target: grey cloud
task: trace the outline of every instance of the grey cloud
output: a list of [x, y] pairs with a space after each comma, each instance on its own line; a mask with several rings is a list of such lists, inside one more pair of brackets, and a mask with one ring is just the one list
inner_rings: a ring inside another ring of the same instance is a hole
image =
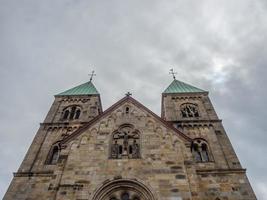
[[97, 73], [94, 82], [101, 95], [104, 107], [108, 107], [124, 96], [127, 91], [131, 91], [136, 98], [156, 113], [160, 114], [161, 93], [171, 81], [168, 71], [171, 66], [178, 72], [177, 78], [209, 91], [218, 114], [223, 120], [234, 147], [244, 167], [248, 168], [248, 175], [259, 199], [266, 199], [267, 177], [264, 175], [267, 151], [264, 142], [267, 138], [265, 124], [266, 114], [264, 107], [267, 96], [265, 87], [266, 75], [267, 17], [265, 1], [238, 0], [234, 1], [216, 1], [208, 0], [200, 2], [179, 0], [174, 2], [158, 1], [74, 1], [35, 1], [31, 0], [21, 1], [9, 0], [1, 2], [0, 13], [1, 28], [0, 33], [0, 90], [2, 91], [0, 108], [1, 136], [0, 193], [3, 195], [12, 176], [12, 172], [16, 171], [31, 142], [38, 127], [38, 123], [43, 120], [53, 100], [53, 95], [88, 80], [87, 74], [94, 68]]

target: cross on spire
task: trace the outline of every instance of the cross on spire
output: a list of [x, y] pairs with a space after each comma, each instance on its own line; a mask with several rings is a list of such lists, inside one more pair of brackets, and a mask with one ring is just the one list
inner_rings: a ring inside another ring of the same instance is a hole
[[97, 75], [93, 72], [96, 72], [93, 70], [91, 74], [87, 74], [90, 76], [90, 83], [92, 80], [94, 75], [95, 76]]
[[175, 74], [177, 74], [177, 72], [174, 72], [173, 68], [171, 68], [169, 74], [172, 74], [174, 81], [176, 79]]

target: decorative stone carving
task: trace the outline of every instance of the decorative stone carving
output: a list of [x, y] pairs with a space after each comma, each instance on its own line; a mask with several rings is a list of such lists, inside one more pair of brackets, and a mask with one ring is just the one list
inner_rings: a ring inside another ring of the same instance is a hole
[[110, 157], [114, 159], [129, 158], [140, 158], [140, 144], [139, 146], [140, 141], [140, 137], [138, 131], [134, 130], [131, 126], [124, 126], [120, 128], [113, 134], [111, 144], [111, 150]]

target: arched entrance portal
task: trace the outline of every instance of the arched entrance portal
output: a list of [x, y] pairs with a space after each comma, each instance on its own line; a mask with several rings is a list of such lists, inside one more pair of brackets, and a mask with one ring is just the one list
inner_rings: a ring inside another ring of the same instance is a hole
[[143, 184], [135, 180], [121, 179], [117, 179], [119, 180], [114, 180], [106, 183], [99, 188], [95, 193], [92, 199], [93, 200], [156, 200], [156, 199], [151, 191]]

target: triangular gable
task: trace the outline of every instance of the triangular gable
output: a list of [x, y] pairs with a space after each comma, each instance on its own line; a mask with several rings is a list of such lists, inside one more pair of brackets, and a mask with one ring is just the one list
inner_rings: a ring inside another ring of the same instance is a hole
[[115, 110], [124, 103], [127, 102], [129, 102], [138, 107], [144, 110], [150, 114], [167, 128], [172, 130], [178, 134], [184, 139], [187, 141], [191, 142], [193, 140], [180, 131], [172, 126], [172, 124], [171, 124], [160, 117], [153, 112], [142, 104], [133, 98], [129, 96], [126, 96], [110, 107], [101, 114], [77, 130], [67, 137], [63, 139], [60, 143], [62, 145], [66, 144], [67, 143], [77, 137], [89, 128]]

